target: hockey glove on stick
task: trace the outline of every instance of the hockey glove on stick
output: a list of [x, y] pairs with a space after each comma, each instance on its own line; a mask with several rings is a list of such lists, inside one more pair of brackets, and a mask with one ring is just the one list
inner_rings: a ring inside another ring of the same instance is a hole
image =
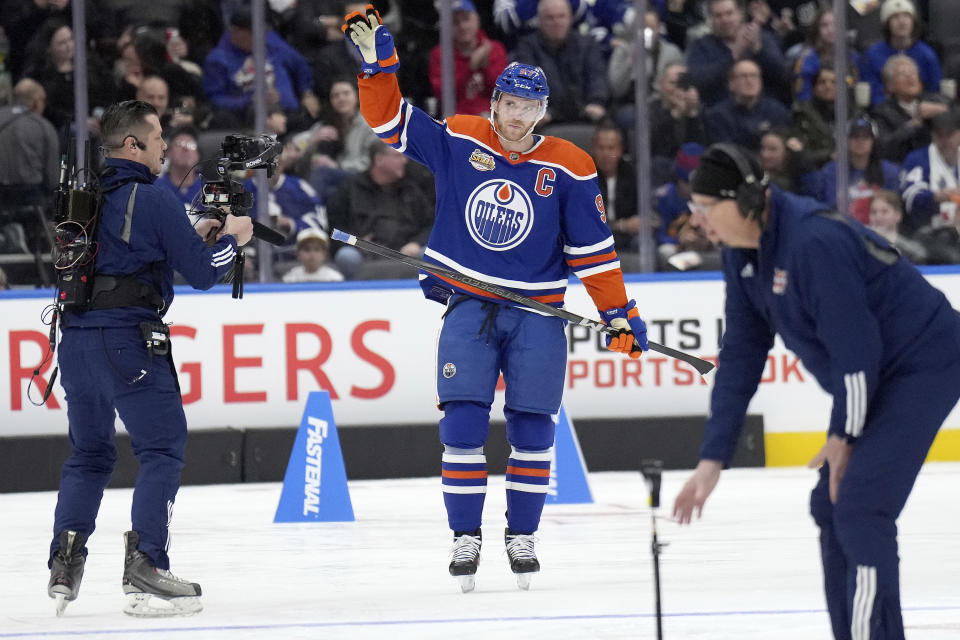
[[392, 73], [399, 68], [399, 60], [392, 36], [389, 31], [384, 25], [378, 11], [368, 3], [365, 14], [356, 11], [345, 16], [345, 23], [341, 28], [345, 35], [357, 48], [363, 60], [362, 71], [365, 75], [371, 76], [381, 71]]
[[619, 335], [606, 335], [607, 350], [627, 354], [632, 358], [639, 358], [643, 351], [649, 350], [646, 327], [636, 308], [635, 300], [630, 300], [624, 308], [614, 308], [601, 311], [601, 319], [608, 325], [619, 331]]

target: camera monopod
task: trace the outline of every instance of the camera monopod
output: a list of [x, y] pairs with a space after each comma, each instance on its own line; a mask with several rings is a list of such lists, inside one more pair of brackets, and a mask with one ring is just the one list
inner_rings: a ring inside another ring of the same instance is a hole
[[651, 551], [653, 558], [653, 563], [655, 594], [655, 605], [657, 629], [657, 639], [662, 640], [662, 620], [659, 557], [662, 549], [669, 543], [662, 543], [658, 541], [657, 524], [658, 511], [660, 504], [660, 494], [662, 471], [662, 460], [641, 460], [641, 471], [649, 492], [649, 505], [651, 509], [651, 520], [652, 536]]

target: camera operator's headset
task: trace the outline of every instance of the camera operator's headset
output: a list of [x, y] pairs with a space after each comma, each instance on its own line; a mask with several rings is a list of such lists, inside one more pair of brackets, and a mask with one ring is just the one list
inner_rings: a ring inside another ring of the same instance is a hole
[[727, 143], [718, 143], [711, 147], [729, 158], [735, 165], [742, 179], [735, 192], [729, 194], [734, 198], [741, 213], [747, 220], [758, 220], [766, 205], [766, 191], [769, 184], [769, 177], [766, 172], [760, 169], [761, 176], [758, 177], [755, 167], [740, 148], [735, 145]]

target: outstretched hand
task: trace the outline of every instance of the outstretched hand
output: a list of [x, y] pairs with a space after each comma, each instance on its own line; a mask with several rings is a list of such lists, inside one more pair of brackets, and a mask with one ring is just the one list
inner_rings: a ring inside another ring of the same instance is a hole
[[697, 518], [701, 516], [704, 504], [714, 489], [719, 479], [722, 469], [722, 465], [719, 461], [703, 459], [699, 463], [694, 473], [687, 481], [675, 500], [673, 511], [673, 515], [679, 524], [690, 524], [695, 510]]
[[368, 4], [364, 14], [356, 10], [344, 17], [345, 23], [340, 27], [344, 34], [357, 48], [363, 60], [362, 72], [368, 75], [373, 75], [381, 71], [388, 72], [395, 72], [399, 66], [399, 61], [392, 36], [387, 28], [383, 25], [383, 21], [379, 13], [372, 5]]

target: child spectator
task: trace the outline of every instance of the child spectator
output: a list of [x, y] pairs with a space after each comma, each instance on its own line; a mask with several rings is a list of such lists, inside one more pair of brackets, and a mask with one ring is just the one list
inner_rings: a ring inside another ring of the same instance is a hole
[[880, 235], [912, 262], [916, 264], [924, 264], [927, 259], [927, 250], [922, 244], [901, 234], [900, 230], [903, 217], [903, 207], [902, 202], [898, 194], [890, 190], [882, 189], [875, 192], [870, 202], [869, 219], [869, 227]]
[[296, 257], [299, 264], [283, 275], [282, 280], [286, 283], [309, 282], [335, 282], [344, 280], [343, 275], [327, 263], [329, 256], [329, 238], [323, 230], [315, 228], [305, 228], [297, 234], [296, 247]]

